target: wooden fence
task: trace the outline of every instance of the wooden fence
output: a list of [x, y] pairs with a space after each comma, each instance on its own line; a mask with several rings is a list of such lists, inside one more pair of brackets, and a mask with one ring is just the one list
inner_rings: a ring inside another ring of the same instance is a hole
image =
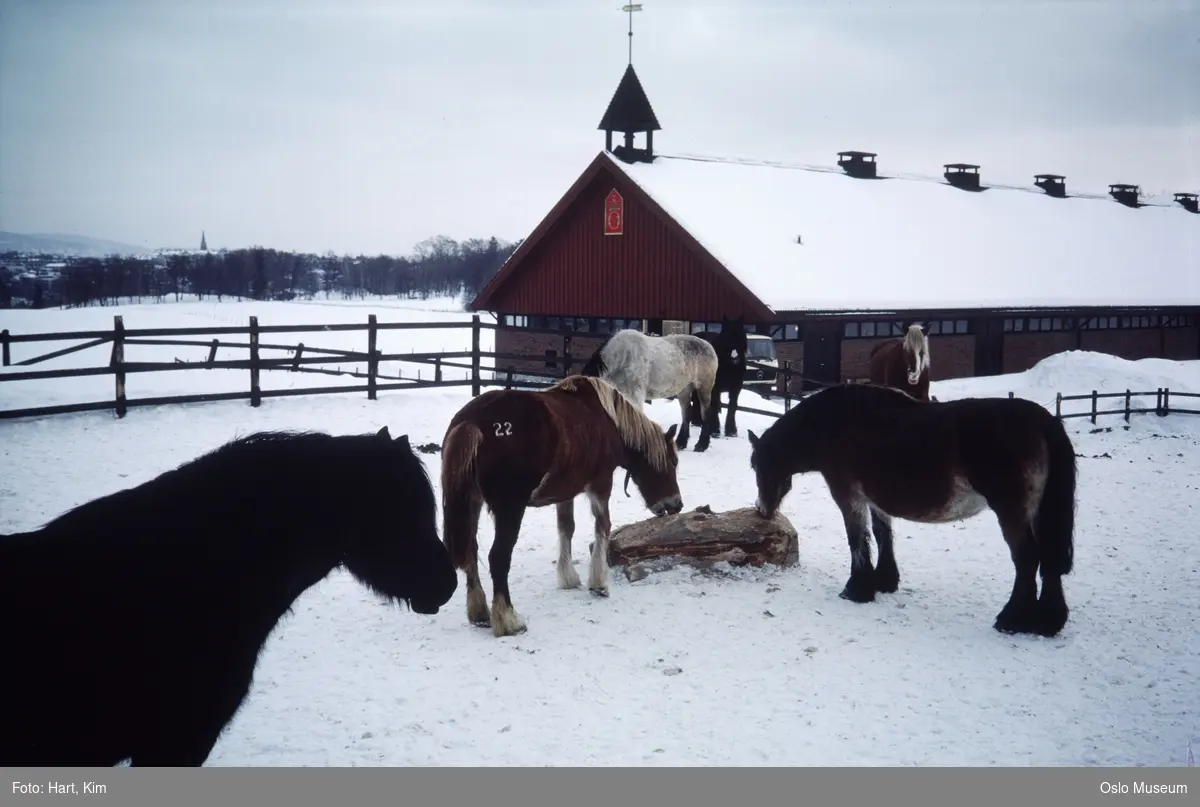
[[[515, 369], [514, 362], [544, 362], [546, 356], [502, 353], [481, 350], [481, 331], [498, 329], [475, 314], [470, 321], [403, 322], [379, 323], [372, 313], [365, 323], [350, 323], [260, 326], [256, 317], [250, 316], [248, 326], [126, 329], [120, 315], [114, 317], [113, 330], [22, 334], [0, 333], [3, 367], [31, 366], [74, 353], [111, 344], [108, 364], [92, 367], [0, 372], [0, 383], [45, 379], [113, 375], [114, 393], [111, 399], [0, 411], [0, 419], [4, 419], [113, 409], [120, 419], [132, 407], [247, 399], [257, 408], [264, 398], [362, 392], [374, 401], [379, 391], [421, 388], [470, 386], [473, 398], [485, 387], [542, 387], [580, 368], [588, 357], [573, 357], [569, 346], [576, 335], [569, 331], [526, 329], [522, 331], [555, 334], [563, 339], [564, 348], [553, 373]], [[129, 374], [212, 369], [237, 369], [249, 371], [248, 390], [131, 398], [125, 392]], [[1171, 409], [1170, 397], [1200, 398], [1200, 394], [1180, 393], [1161, 388], [1154, 393], [1133, 391], [1056, 396], [1056, 415], [1061, 419], [1109, 415], [1147, 412], [1200, 414], [1196, 409]], [[471, 330], [471, 349], [463, 351], [383, 353], [377, 348], [381, 330]], [[264, 335], [366, 331], [365, 352], [307, 345], [301, 341], [291, 345], [261, 341]], [[362, 378], [363, 384], [263, 390], [260, 383], [262, 372], [270, 370]], [[784, 413], [790, 410], [792, 403], [828, 385], [805, 377], [786, 361], [777, 369], [749, 360], [748, 365], [777, 371]], [[127, 346], [171, 346], [208, 348], [205, 361], [131, 362], [124, 360]], [[11, 363], [11, 345], [83, 341], [77, 344]], [[414, 363], [431, 371], [428, 377], [407, 378], [380, 374], [381, 361]], [[1091, 400], [1091, 412], [1062, 413], [1063, 401]], [[1124, 409], [1098, 410], [1098, 399], [1125, 397]], [[217, 359], [222, 347], [249, 351], [249, 359]], [[366, 363], [365, 373], [317, 366], [349, 362]], [[1154, 408], [1131, 408], [1132, 397], [1157, 396]], [[781, 412], [739, 405], [739, 411], [778, 418]], [[446, 378], [443, 371], [450, 368], [469, 372], [466, 378]], [[265, 350], [290, 354], [275, 358], [262, 356]]]
[[[1159, 387], [1154, 391], [1136, 391], [1127, 389], [1123, 392], [1100, 393], [1095, 390], [1088, 394], [1064, 395], [1060, 393], [1056, 396], [1055, 415], [1060, 419], [1089, 417], [1092, 424], [1096, 424], [1099, 417], [1110, 415], [1123, 415], [1124, 421], [1128, 423], [1132, 414], [1153, 413], [1161, 417], [1171, 414], [1200, 414], [1200, 410], [1187, 408], [1171, 408], [1171, 398], [1196, 399], [1200, 398], [1200, 393], [1173, 392], [1168, 388]], [[1090, 410], [1063, 414], [1062, 409], [1063, 401], [1090, 401]], [[1123, 399], [1123, 408], [1099, 409], [1099, 401], [1107, 399]], [[1155, 398], [1155, 405], [1151, 407], [1135, 407], [1131, 405], [1133, 398], [1149, 398], [1152, 394]]]
[[[482, 322], [477, 314], [468, 321], [404, 322], [380, 323], [372, 313], [365, 323], [349, 323], [263, 326], [252, 315], [247, 326], [127, 329], [120, 315], [115, 316], [112, 330], [16, 334], [0, 331], [3, 367], [25, 367], [110, 344], [109, 362], [100, 366], [0, 372], [0, 383], [110, 375], [114, 378], [113, 396], [104, 400], [0, 410], [1, 419], [108, 410], [123, 419], [129, 408], [246, 399], [257, 408], [264, 398], [362, 392], [374, 401], [379, 391], [421, 388], [470, 386], [473, 398], [485, 387], [542, 387], [580, 368], [588, 358], [570, 356], [571, 332], [545, 331], [562, 337], [567, 348], [553, 373], [516, 369], [515, 362], [544, 362], [544, 355], [523, 355], [481, 350], [481, 334], [484, 329], [496, 330], [496, 324]], [[130, 374], [205, 370], [228, 369], [249, 371], [247, 390], [131, 398], [125, 390]], [[463, 351], [383, 353], [377, 347], [381, 330], [471, 330], [471, 349]], [[264, 335], [366, 331], [366, 351], [263, 341]], [[270, 370], [362, 378], [364, 384], [268, 389], [261, 388], [261, 372]], [[208, 348], [203, 361], [126, 361], [126, 348], [133, 346], [167, 346]], [[74, 345], [12, 362], [12, 345], [79, 341]], [[380, 374], [380, 363], [387, 361], [411, 363], [428, 368], [429, 376], [410, 378]], [[786, 364], [781, 368], [784, 408], [790, 408], [793, 396], [787, 380], [801, 377]], [[249, 359], [218, 359], [222, 348], [249, 351]], [[351, 362], [367, 365], [364, 373], [318, 366]], [[780, 412], [740, 406], [738, 410], [775, 417]], [[467, 378], [445, 378], [444, 369], [467, 370]], [[272, 351], [286, 354], [278, 357], [263, 354]]]

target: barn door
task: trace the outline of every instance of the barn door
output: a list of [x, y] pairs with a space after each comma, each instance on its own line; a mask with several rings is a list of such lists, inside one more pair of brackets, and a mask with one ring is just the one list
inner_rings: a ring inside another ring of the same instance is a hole
[[804, 356], [804, 374], [805, 379], [803, 390], [820, 388], [813, 381], [829, 384], [834, 384], [840, 382], [841, 325], [837, 322], [810, 321], [805, 323], [803, 344]]

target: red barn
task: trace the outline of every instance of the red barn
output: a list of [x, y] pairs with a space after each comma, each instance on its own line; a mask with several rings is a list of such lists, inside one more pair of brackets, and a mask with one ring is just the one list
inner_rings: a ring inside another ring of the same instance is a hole
[[[606, 145], [480, 293], [471, 307], [497, 315], [496, 352], [540, 356], [536, 361], [496, 363], [519, 370], [562, 372], [566, 358], [575, 371], [607, 333], [628, 326], [656, 333], [704, 330], [726, 316], [743, 316], [757, 332], [771, 336], [778, 358], [817, 382], [865, 378], [868, 352], [881, 338], [898, 337], [912, 320], [927, 324], [930, 334], [933, 379], [1016, 372], [1064, 349], [1096, 350], [1128, 358], [1200, 359], [1200, 222], [1192, 196], [1178, 193], [1172, 202], [1146, 202], [1126, 186], [1111, 185], [1109, 195], [1068, 195], [1062, 176], [1037, 174], [1033, 188], [987, 187], [975, 166], [953, 162], [942, 179], [884, 177], [870, 152], [843, 151], [836, 166], [797, 166], [654, 154], [653, 133], [661, 128], [631, 64], [601, 121]], [[612, 132], [623, 132], [625, 142], [613, 149]], [[634, 147], [634, 134], [644, 134], [644, 147]]]

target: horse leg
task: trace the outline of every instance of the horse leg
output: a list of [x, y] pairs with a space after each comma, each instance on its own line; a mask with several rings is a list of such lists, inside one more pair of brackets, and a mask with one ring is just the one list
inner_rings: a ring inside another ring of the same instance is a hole
[[609, 597], [609, 573], [608, 554], [611, 525], [609, 509], [609, 501], [612, 485], [610, 477], [589, 485], [587, 492], [594, 521], [594, 536], [589, 573], [588, 588], [596, 596]]
[[715, 385], [707, 390], [700, 386], [696, 388], [701, 407], [703, 425], [694, 450], [698, 452], [705, 452], [709, 447], [712, 436], [719, 436], [719, 417], [718, 412], [720, 394]]
[[520, 634], [526, 630], [526, 624], [513, 607], [508, 581], [512, 555], [524, 516], [526, 505], [506, 502], [494, 508], [495, 538], [489, 553], [489, 564], [493, 587], [493, 594], [491, 610], [491, 626], [495, 637]]
[[893, 593], [898, 590], [900, 577], [894, 553], [894, 537], [891, 517], [876, 507], [871, 507], [871, 527], [878, 546], [878, 557], [875, 572], [875, 588], [876, 592]]
[[742, 384], [735, 382], [728, 392], [729, 400], [725, 423], [725, 437], [736, 438], [738, 434], [736, 419], [736, 412]]
[[681, 450], [686, 449], [690, 439], [690, 413], [692, 397], [695, 391], [695, 385], [688, 385], [684, 390], [680, 392], [677, 399], [680, 405], [682, 420], [680, 428], [675, 441], [677, 449]]
[[[481, 584], [478, 568], [478, 541], [471, 541], [475, 547], [469, 558], [465, 569], [467, 582], [466, 600], [468, 621], [472, 624], [481, 627], [490, 627], [491, 623], [486, 595]], [[479, 519], [483, 504], [482, 498], [474, 495], [466, 506], [469, 508], [467, 527], [477, 537], [478, 531]]]
[[875, 570], [872, 565], [869, 541], [871, 530], [870, 505], [861, 497], [842, 494], [835, 497], [842, 512], [851, 558], [851, 568], [850, 575], [840, 596], [856, 603], [866, 603], [874, 600], [876, 591]]
[[1005, 540], [1009, 547], [1014, 569], [1014, 581], [1010, 598], [994, 622], [994, 629], [1004, 633], [1039, 633], [1040, 620], [1036, 574], [1040, 563], [1040, 550], [1030, 525], [1024, 517], [1006, 515], [999, 516], [1000, 525]]
[[557, 504], [557, 523], [559, 539], [559, 555], [557, 563], [558, 586], [563, 589], [572, 589], [577, 588], [582, 584], [572, 562], [572, 540], [575, 528], [574, 509], [574, 499]]

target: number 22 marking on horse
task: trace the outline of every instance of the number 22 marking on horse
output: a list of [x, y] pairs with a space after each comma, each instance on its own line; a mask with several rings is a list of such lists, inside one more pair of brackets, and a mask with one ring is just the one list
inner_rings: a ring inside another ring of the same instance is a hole
[[511, 435], [512, 427], [510, 422], [496, 422], [493, 424], [494, 428], [494, 432], [496, 437]]

